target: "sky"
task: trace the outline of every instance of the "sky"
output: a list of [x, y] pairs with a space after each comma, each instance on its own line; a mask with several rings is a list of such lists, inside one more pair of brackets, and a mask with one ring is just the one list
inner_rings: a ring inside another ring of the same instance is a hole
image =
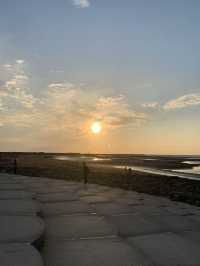
[[[23, 151], [113, 153], [179, 154], [200, 154], [200, 49], [200, 0], [123, 0], [28, 0], [8, 0], [1, 3], [0, 14], [0, 151]], [[90, 129], [93, 122], [99, 122], [103, 128], [100, 134], [92, 134]]]

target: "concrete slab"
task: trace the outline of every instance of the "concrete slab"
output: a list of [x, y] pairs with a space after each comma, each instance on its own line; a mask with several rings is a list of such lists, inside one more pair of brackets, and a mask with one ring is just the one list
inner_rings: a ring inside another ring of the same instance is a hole
[[37, 194], [37, 200], [38, 200], [43, 203], [54, 202], [61, 202], [70, 201], [79, 200], [79, 198], [76, 194], [72, 193], [61, 192], [59, 193], [55, 193], [41, 194]]
[[78, 187], [76, 186], [53, 186], [55, 187], [47, 186], [46, 185], [44, 186], [36, 187], [32, 188], [33, 191], [39, 194], [60, 193], [60, 192], [63, 193], [73, 193], [77, 191], [78, 189]]
[[114, 227], [102, 217], [101, 217], [94, 215], [78, 215], [76, 216], [65, 216], [53, 218], [49, 218], [45, 219], [46, 225], [46, 232], [47, 238], [60, 239], [73, 239], [88, 238], [92, 238], [110, 236], [116, 235], [116, 231]]
[[72, 186], [70, 185], [74, 186], [75, 185], [83, 187], [81, 186], [85, 185], [79, 182], [72, 181], [60, 180], [52, 179], [48, 179], [49, 184], [54, 185], [52, 186], [57, 185], [64, 186], [68, 185], [66, 186]]
[[165, 233], [163, 234], [150, 235], [148, 236], [134, 237], [129, 239], [130, 243], [132, 243], [133, 247], [138, 247], [148, 256], [150, 261], [152, 261], [157, 265], [175, 266], [180, 265], [199, 265], [200, 259], [199, 245], [186, 240], [175, 234], [171, 233]]
[[83, 184], [84, 188], [84, 189], [91, 190], [97, 190], [98, 192], [102, 192], [109, 191], [111, 188], [110, 187], [96, 184], [92, 184], [88, 183], [89, 184]]
[[199, 245], [200, 248], [200, 231], [183, 231], [181, 232], [180, 232], [177, 234], [184, 238], [193, 242], [194, 242]]
[[45, 188], [49, 185], [44, 183], [37, 183], [39, 182], [36, 183], [26, 184], [27, 190], [33, 192], [33, 193], [37, 193], [37, 190], [43, 188], [41, 187]]
[[12, 179], [14, 175], [6, 173], [0, 173], [0, 177], [1, 181], [3, 179]]
[[24, 190], [26, 189], [24, 185], [20, 184], [12, 183], [8, 184], [1, 184], [0, 187], [0, 191], [5, 190], [6, 192], [6, 190], [10, 191], [14, 190], [15, 191], [20, 190]]
[[78, 193], [80, 197], [89, 196], [96, 196], [101, 194], [101, 193], [105, 194], [103, 193], [108, 193], [111, 189], [107, 187], [94, 184], [86, 184], [88, 185], [84, 185], [83, 187]]
[[23, 175], [17, 174], [18, 175], [12, 174], [11, 174], [13, 178], [20, 179], [37, 179], [41, 177], [36, 177]]
[[188, 217], [175, 215], [166, 216], [162, 215], [161, 216], [157, 215], [147, 216], [148, 215], [137, 214], [133, 215], [127, 214], [129, 215], [118, 215], [111, 217], [109, 217], [109, 220], [118, 228], [120, 236], [124, 236], [126, 237], [131, 236], [144, 235], [160, 233], [165, 232], [177, 232], [189, 230], [193, 230], [194, 231], [199, 229], [199, 223], [195, 221], [194, 221]]
[[94, 213], [94, 211], [92, 207], [88, 204], [83, 202], [77, 201], [73, 201], [69, 202], [62, 202], [50, 203], [46, 203], [42, 204], [41, 209], [42, 213], [45, 217], [52, 216], [68, 215], [77, 214], [85, 214]]
[[189, 207], [185, 208], [187, 207], [173, 206], [168, 206], [170, 207], [166, 207], [165, 210], [174, 215], [189, 216], [193, 215], [195, 213], [191, 210], [193, 209]]
[[77, 265], [86, 266], [125, 266], [142, 265], [146, 265], [151, 266], [150, 262], [146, 260], [139, 250], [133, 249], [127, 244], [121, 240], [117, 239], [101, 239], [97, 240], [89, 240], [69, 241], [48, 243], [45, 248], [44, 253], [45, 261], [48, 266], [79, 266]]
[[147, 195], [144, 194], [139, 196], [139, 199], [142, 200], [144, 205], [149, 206], [161, 207], [162, 206], [171, 206], [171, 204], [175, 205], [175, 202], [173, 202], [170, 200], [169, 199], [157, 196]]
[[78, 194], [80, 197], [89, 196], [94, 196], [98, 194], [99, 193], [101, 192], [99, 191], [95, 188], [91, 188], [93, 189], [88, 189], [80, 190], [78, 193]]
[[1, 243], [0, 248], [0, 265], [3, 266], [43, 266], [43, 262], [41, 257], [39, 253], [31, 246], [27, 244], [12, 244], [2, 245]]
[[110, 202], [110, 199], [107, 197], [99, 195], [88, 195], [90, 196], [86, 196], [80, 197], [80, 200], [88, 203], [97, 203], [106, 202]]
[[168, 230], [168, 228], [162, 223], [158, 221], [155, 221], [154, 217], [145, 217], [141, 215], [133, 214], [126, 214], [124, 215], [120, 215], [110, 216], [109, 219], [110, 222], [115, 225], [118, 230], [119, 235], [124, 237], [142, 235], [157, 233], [164, 232]]
[[199, 222], [194, 220], [193, 217], [194, 216], [183, 216], [175, 215], [172, 215], [168, 216], [155, 216], [154, 218], [155, 222], [161, 223], [164, 224], [165, 228], [169, 229], [167, 230], [173, 232], [177, 232], [189, 230], [195, 231], [196, 230], [198, 231], [200, 227], [200, 220]]
[[21, 184], [21, 183], [17, 181], [10, 178], [0, 178], [0, 185], [5, 184]]
[[114, 189], [110, 188], [109, 190], [101, 192], [98, 194], [99, 196], [106, 197], [113, 201], [115, 201], [117, 199], [122, 198], [126, 195], [126, 191], [125, 190], [113, 188]]
[[20, 243], [24, 242], [28, 243], [32, 243], [36, 240], [39, 239], [42, 234], [44, 230], [44, 222], [40, 219], [38, 217], [26, 216], [0, 216], [0, 243]]
[[12, 175], [13, 180], [19, 181], [19, 182], [23, 181], [36, 179], [37, 178], [25, 176], [19, 175]]
[[125, 196], [121, 197], [117, 197], [112, 199], [113, 202], [125, 204], [136, 206], [138, 206], [136, 205], [140, 206], [144, 205], [144, 202], [139, 199], [135, 197], [130, 197]]
[[36, 201], [29, 199], [16, 199], [12, 200], [0, 200], [0, 215], [18, 215], [16, 216], [23, 215], [21, 216], [26, 215], [36, 216], [40, 209], [38, 204]]
[[35, 194], [27, 191], [16, 191], [12, 190], [14, 191], [1, 191], [0, 196], [0, 200], [9, 199], [31, 199], [35, 198]]
[[194, 215], [190, 217], [192, 218], [191, 219], [197, 223], [198, 223], [200, 227], [200, 215]]
[[190, 209], [194, 216], [195, 215], [200, 216], [200, 207], [194, 206], [190, 206]]
[[27, 182], [28, 181], [24, 182], [25, 181], [21, 182], [23, 184], [28, 188], [38, 189], [43, 188], [49, 187], [49, 184], [47, 182], [39, 181], [33, 181], [29, 182], [31, 181]]
[[110, 203], [97, 203], [92, 205], [96, 213], [100, 215], [107, 215], [107, 216], [119, 214], [124, 214], [133, 213], [134, 211], [134, 209], [129, 205], [124, 204]]
[[113, 200], [110, 195], [109, 193], [105, 192], [106, 193], [100, 192], [96, 193], [94, 193], [82, 194], [80, 195], [80, 199], [84, 201], [97, 203], [100, 202], [98, 203], [109, 202], [113, 202]]
[[141, 215], [148, 216], [158, 215], [159, 216], [166, 216], [171, 215], [173, 214], [166, 209], [166, 208], [156, 206], [138, 205], [132, 205], [132, 207], [135, 213], [137, 213]]

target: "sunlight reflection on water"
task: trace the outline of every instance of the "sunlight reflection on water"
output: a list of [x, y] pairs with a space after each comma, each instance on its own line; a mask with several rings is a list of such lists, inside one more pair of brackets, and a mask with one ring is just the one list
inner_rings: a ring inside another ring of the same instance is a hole
[[76, 161], [95, 161], [93, 162], [102, 161], [111, 161], [111, 159], [107, 158], [102, 158], [91, 156], [56, 156], [55, 159], [60, 160]]
[[188, 173], [195, 174], [199, 174], [200, 176], [200, 166], [195, 166], [191, 169], [180, 169], [172, 170], [175, 172]]

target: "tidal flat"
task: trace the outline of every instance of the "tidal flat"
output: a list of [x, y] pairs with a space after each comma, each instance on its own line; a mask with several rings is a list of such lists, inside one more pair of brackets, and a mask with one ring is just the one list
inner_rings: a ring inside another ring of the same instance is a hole
[[[56, 179], [79, 181], [83, 181], [83, 160], [89, 168], [88, 182], [131, 190], [154, 195], [164, 196], [174, 200], [185, 202], [195, 205], [200, 206], [200, 176], [197, 174], [189, 174], [194, 179], [186, 178], [179, 177], [180, 170], [187, 170], [199, 165], [199, 156], [171, 156], [123, 155], [111, 154], [113, 155], [85, 154], [31, 153], [0, 153], [0, 171], [5, 172], [13, 172], [13, 163], [16, 158], [17, 162], [17, 174], [30, 176], [45, 177]], [[149, 172], [141, 169], [153, 169]], [[167, 175], [166, 172], [173, 173], [173, 175]], [[186, 163], [190, 160], [190, 164]], [[159, 171], [156, 173], [153, 171]]]

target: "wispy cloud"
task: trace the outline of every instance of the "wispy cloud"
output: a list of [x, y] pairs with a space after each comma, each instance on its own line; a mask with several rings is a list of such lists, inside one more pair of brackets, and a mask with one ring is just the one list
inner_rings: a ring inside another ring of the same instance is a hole
[[164, 104], [163, 109], [166, 110], [178, 109], [185, 108], [191, 106], [195, 106], [200, 105], [200, 94], [187, 94], [185, 95], [184, 95], [175, 99], [171, 100]]
[[150, 102], [148, 103], [144, 103], [143, 102], [142, 107], [146, 108], [155, 109], [160, 107], [160, 104], [157, 102]]
[[44, 142], [51, 138], [55, 140], [63, 139], [67, 136], [70, 138], [78, 138], [87, 137], [89, 127], [92, 122], [97, 120], [102, 122], [105, 128], [113, 129], [128, 126], [135, 127], [145, 122], [146, 116], [144, 113], [135, 111], [127, 102], [127, 99], [122, 95], [102, 95], [102, 92], [88, 89], [86, 86], [73, 84], [68, 82], [52, 83], [37, 97], [32, 94], [28, 75], [23, 67], [23, 63], [16, 62], [15, 64], [10, 66], [7, 70], [10, 74], [9, 79], [5, 81], [0, 87], [0, 123], [7, 127], [22, 128], [26, 129], [27, 134], [35, 134], [35, 138], [43, 139]]
[[[106, 127], [119, 127], [127, 125], [138, 125], [138, 123], [145, 121], [146, 117], [144, 113], [140, 113], [133, 110], [127, 103], [125, 97], [121, 95], [117, 96], [100, 96], [90, 91], [86, 92], [86, 88], [83, 88], [70, 83], [60, 83], [56, 84], [51, 84], [49, 85], [47, 94], [45, 96], [43, 110], [47, 110], [51, 114], [51, 118], [56, 115], [64, 118], [62, 119], [72, 119], [68, 123], [71, 126], [73, 124], [76, 129], [80, 131], [84, 130], [84, 124], [90, 121], [95, 121], [97, 120], [103, 122]], [[76, 121], [76, 126], [75, 124], [71, 121]], [[67, 123], [65, 121], [65, 126]]]
[[79, 8], [88, 8], [90, 5], [90, 1], [88, 0], [72, 0], [74, 5]]
[[21, 60], [16, 60], [16, 62], [12, 65], [4, 65], [5, 69], [5, 70], [9, 72], [9, 79], [2, 83], [0, 87], [1, 107], [1, 111], [6, 111], [12, 112], [10, 111], [16, 112], [16, 110], [23, 109], [29, 109], [33, 107], [37, 99], [34, 98], [29, 89], [29, 77], [25, 74], [24, 65], [23, 67], [24, 61], [25, 60], [19, 59]]
[[162, 109], [167, 111], [172, 110], [180, 109], [189, 107], [194, 106], [200, 105], [200, 94], [198, 93], [192, 93], [194, 94], [189, 94], [183, 95], [177, 98], [168, 101], [168, 102], [161, 104], [163, 103], [155, 102], [149, 102], [141, 104], [142, 107], [148, 109], [157, 109], [162, 110]]
[[12, 68], [12, 65], [10, 64], [4, 64], [3, 67], [8, 70]]
[[3, 103], [1, 97], [0, 100], [0, 112], [3, 111], [4, 107], [3, 109]]
[[17, 62], [15, 63], [20, 64], [24, 64], [24, 60], [23, 59], [19, 59], [15, 61]]
[[134, 111], [128, 104], [125, 97], [122, 95], [120, 95], [116, 97], [102, 97], [97, 101], [96, 106], [96, 111], [93, 113], [95, 114], [97, 119], [100, 120], [104, 121], [109, 125], [114, 127], [119, 126], [117, 127], [122, 126], [130, 124], [134, 124], [135, 125], [145, 120], [147, 116], [143, 113]]

